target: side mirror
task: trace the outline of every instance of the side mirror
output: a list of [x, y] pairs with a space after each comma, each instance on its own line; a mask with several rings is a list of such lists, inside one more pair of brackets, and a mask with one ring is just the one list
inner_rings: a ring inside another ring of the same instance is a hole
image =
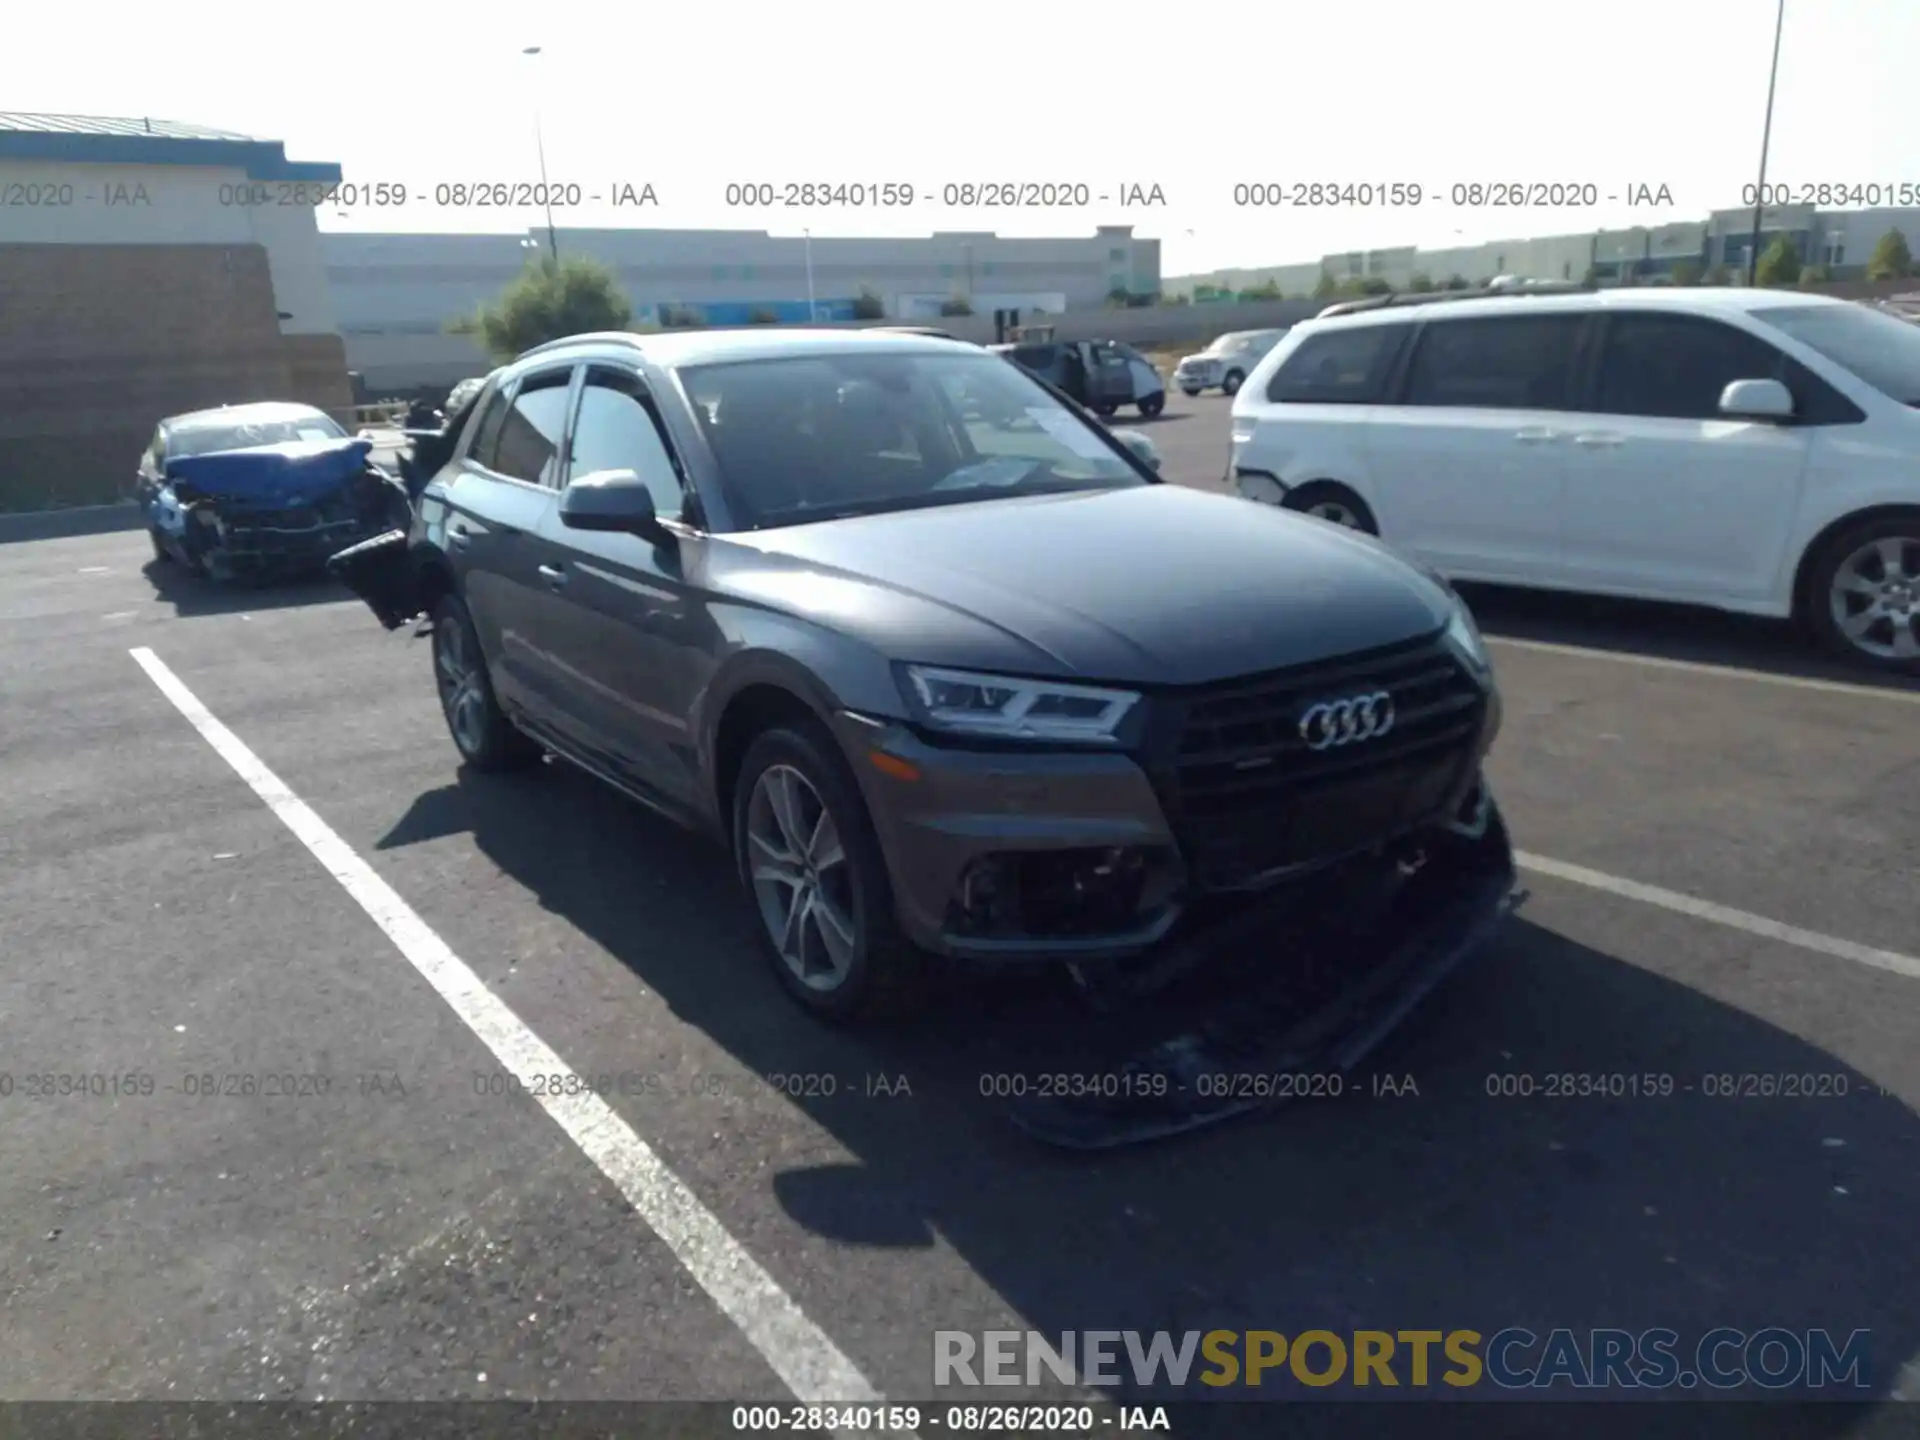
[[573, 529], [606, 533], [630, 533], [657, 543], [671, 544], [674, 536], [658, 521], [652, 493], [633, 470], [627, 469], [595, 472], [572, 481], [562, 495], [558, 512], [563, 525]]
[[1744, 379], [1729, 383], [1722, 392], [1718, 407], [1721, 414], [1730, 418], [1775, 421], [1791, 420], [1794, 414], [1794, 403], [1791, 393], [1782, 382], [1771, 379]]

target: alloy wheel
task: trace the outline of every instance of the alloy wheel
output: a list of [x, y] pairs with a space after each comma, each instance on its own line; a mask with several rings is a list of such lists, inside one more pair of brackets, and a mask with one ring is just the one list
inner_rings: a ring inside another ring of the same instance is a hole
[[760, 773], [749, 800], [746, 821], [749, 873], [764, 925], [783, 963], [802, 984], [815, 991], [833, 991], [845, 982], [857, 954], [858, 934], [849, 864], [836, 821], [815, 787], [799, 769], [778, 763]]
[[463, 755], [474, 756], [484, 747], [486, 735], [484, 676], [478, 656], [469, 654], [467, 630], [457, 616], [447, 615], [441, 619], [436, 629], [434, 643], [436, 677], [441, 703], [451, 732]]
[[1836, 568], [1829, 594], [1830, 615], [1837, 630], [1853, 648], [1880, 659], [1912, 660], [1920, 657], [1920, 536], [1882, 536], [1860, 546]]

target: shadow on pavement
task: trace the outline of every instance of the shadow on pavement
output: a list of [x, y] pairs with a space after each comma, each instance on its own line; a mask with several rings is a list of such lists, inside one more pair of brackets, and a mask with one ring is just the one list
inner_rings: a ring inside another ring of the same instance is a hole
[[1572, 645], [1635, 655], [1756, 670], [1771, 674], [1920, 692], [1920, 678], [1892, 677], [1824, 655], [1789, 622], [1670, 604], [1462, 583], [1458, 586], [1488, 636]]
[[[775, 1172], [771, 1191], [798, 1224], [848, 1245], [905, 1250], [948, 1245], [1035, 1330], [1331, 1330], [1674, 1329], [1686, 1349], [1714, 1328], [1867, 1331], [1872, 1395], [1920, 1344], [1920, 1268], [1904, 1240], [1920, 1202], [1920, 1117], [1835, 1058], [1789, 1033], [1643, 969], [1517, 918], [1415, 1015], [1341, 1095], [1172, 1141], [1089, 1156], [1047, 1150], [1021, 1136], [983, 1093], [1005, 1075], [1037, 1076], [1059, 1036], [1093, 1023], [1061, 985], [1005, 982], [955, 989], [923, 1020], [880, 1032], [835, 1032], [798, 1013], [766, 970], [722, 856], [562, 764], [529, 776], [463, 779], [419, 798], [380, 843], [384, 850], [467, 830], [489, 858], [756, 1074], [838, 1076], [835, 1095], [793, 1100], [855, 1158], [843, 1164]], [[1680, 1430], [1626, 1421], [1605, 1433], [1719, 1436], [1861, 1434], [1858, 1409], [1685, 1406]], [[1445, 1406], [1477, 1436], [1590, 1434], [1594, 1406]], [[1558, 1074], [1671, 1078], [1671, 1093], [1599, 1097], [1501, 1096], [1502, 1076], [1529, 1076], [1538, 1093]], [[1824, 1075], [1846, 1095], [1804, 1100], [1718, 1098], [1703, 1091], [1721, 1074]], [[1363, 1429], [1349, 1403], [1288, 1406], [1285, 1434], [1373, 1434], [1387, 1416], [1440, 1418], [1431, 1404], [1371, 1411]], [[1182, 1435], [1249, 1435], [1246, 1410], [1221, 1408], [1182, 1420]], [[906, 1075], [912, 1094], [871, 1095], [861, 1077]], [[1291, 1384], [1264, 1399], [1324, 1400], [1369, 1392], [1309, 1390]], [[941, 1401], [994, 1399], [990, 1391], [948, 1392]]]
[[175, 561], [150, 560], [141, 568], [154, 585], [156, 603], [168, 604], [180, 618], [241, 613], [253, 613], [352, 599], [349, 591], [324, 574], [259, 584], [219, 582], [190, 572]]

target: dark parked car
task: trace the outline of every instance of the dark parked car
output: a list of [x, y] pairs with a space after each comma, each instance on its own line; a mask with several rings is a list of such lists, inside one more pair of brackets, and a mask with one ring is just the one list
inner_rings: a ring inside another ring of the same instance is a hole
[[[1371, 538], [1274, 508], [1162, 483], [1096, 421], [980, 347], [928, 338], [801, 331], [584, 336], [534, 349], [494, 375], [447, 463], [426, 489], [413, 531], [342, 553], [335, 566], [391, 629], [430, 610], [434, 669], [453, 742], [473, 770], [531, 765], [548, 750], [728, 846], [777, 975], [802, 1003], [828, 1016], [866, 1012], [916, 990], [931, 956], [987, 963], [1067, 962], [1086, 972], [1137, 964], [1259, 896], [1278, 906], [1426, 876], [1446, 903], [1398, 924], [1428, 970], [1392, 990], [1404, 1002], [1460, 956], [1506, 902], [1512, 857], [1479, 771], [1500, 716], [1488, 658], [1467, 610], [1448, 589]], [[1021, 432], [966, 419], [958, 397], [986, 391], [1037, 422]]]
[[158, 559], [176, 562], [211, 578], [265, 580], [318, 572], [339, 548], [410, 520], [404, 489], [371, 459], [372, 442], [351, 437], [335, 420], [313, 406], [267, 401], [192, 413], [162, 419], [139, 464], [132, 489]]
[[1165, 386], [1156, 368], [1143, 354], [1122, 342], [1106, 340], [1064, 342], [1047, 339], [1024, 339], [987, 348], [1030, 371], [1087, 408], [1104, 417], [1110, 417], [1125, 405], [1135, 405], [1143, 417], [1159, 416], [1165, 405]]

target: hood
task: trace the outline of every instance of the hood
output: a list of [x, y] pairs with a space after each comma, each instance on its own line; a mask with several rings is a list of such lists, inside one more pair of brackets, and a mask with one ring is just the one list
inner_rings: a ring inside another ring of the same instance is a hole
[[743, 561], [724, 587], [759, 600], [858, 633], [896, 659], [1023, 674], [1144, 685], [1198, 684], [1351, 654], [1439, 631], [1449, 618], [1451, 601], [1438, 586], [1371, 537], [1274, 507], [1171, 485], [1150, 485], [1122, 490], [977, 502], [736, 535]]
[[171, 459], [166, 468], [168, 482], [185, 484], [203, 495], [248, 505], [284, 507], [306, 503], [335, 492], [364, 469], [374, 445], [364, 438], [343, 437], [338, 439], [299, 441]]

